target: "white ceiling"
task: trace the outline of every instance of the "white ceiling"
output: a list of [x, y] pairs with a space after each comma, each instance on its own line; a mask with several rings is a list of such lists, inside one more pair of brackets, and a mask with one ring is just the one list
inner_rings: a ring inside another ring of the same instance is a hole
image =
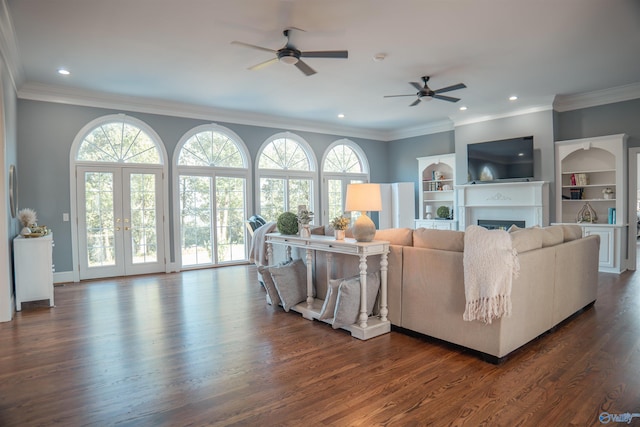
[[[606, 94], [605, 89], [616, 88], [619, 95], [640, 98], [640, 0], [181, 0], [2, 0], [8, 5], [17, 47], [16, 80], [21, 98], [77, 96], [101, 106], [100, 100], [121, 100], [132, 105], [153, 105], [166, 111], [191, 110], [214, 121], [228, 121], [300, 125], [330, 129], [346, 128], [382, 139], [448, 123], [458, 124], [499, 116], [550, 108], [556, 96]], [[271, 58], [270, 53], [230, 44], [235, 40], [279, 50], [286, 43], [281, 31], [288, 26], [306, 30], [292, 32], [291, 43], [301, 50], [349, 50], [349, 59], [305, 59], [318, 73], [308, 78], [294, 66], [278, 63], [253, 72], [246, 68]], [[436, 100], [409, 107], [414, 97], [382, 98], [387, 95], [416, 93], [408, 83], [425, 75], [431, 76], [430, 87], [436, 89], [464, 81], [468, 88], [445, 94], [463, 99], [457, 104]], [[60, 66], [72, 72], [67, 77], [55, 73]], [[372, 56], [384, 52], [386, 60], [375, 62]], [[514, 102], [507, 99], [514, 93], [520, 98]]]

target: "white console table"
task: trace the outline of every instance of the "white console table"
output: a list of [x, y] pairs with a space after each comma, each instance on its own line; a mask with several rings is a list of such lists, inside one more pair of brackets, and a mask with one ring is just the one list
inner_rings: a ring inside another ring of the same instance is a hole
[[[273, 245], [276, 244], [304, 249], [306, 255], [307, 277], [307, 300], [293, 307], [292, 310], [300, 313], [308, 320], [318, 319], [324, 301], [313, 297], [313, 251], [322, 251], [327, 253], [327, 280], [330, 280], [332, 253], [359, 256], [359, 262], [361, 290], [360, 301], [360, 312], [357, 323], [344, 327], [353, 337], [363, 340], [369, 339], [390, 332], [390, 323], [388, 319], [387, 292], [387, 280], [389, 241], [358, 242], [353, 239], [336, 240], [333, 236], [314, 235], [308, 238], [292, 235], [283, 235], [279, 233], [268, 233], [266, 237], [269, 262], [273, 262]], [[369, 317], [367, 311], [367, 288], [366, 284], [367, 276], [367, 257], [373, 255], [380, 255], [380, 276], [381, 281], [380, 294], [380, 316]]]

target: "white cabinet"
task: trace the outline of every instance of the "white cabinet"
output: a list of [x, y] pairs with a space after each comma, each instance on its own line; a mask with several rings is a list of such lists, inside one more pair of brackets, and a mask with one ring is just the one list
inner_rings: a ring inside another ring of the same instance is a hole
[[16, 299], [16, 310], [21, 311], [23, 302], [42, 300], [49, 300], [49, 305], [54, 307], [54, 298], [53, 275], [54, 268], [52, 255], [53, 245], [53, 237], [51, 233], [45, 236], [34, 238], [26, 238], [19, 236], [13, 240], [14, 254], [15, 289]]
[[601, 225], [602, 226], [595, 225], [583, 226], [583, 236], [596, 235], [600, 235], [600, 240], [599, 261], [600, 271], [619, 273], [621, 272], [620, 267], [621, 264], [620, 255], [621, 257], [620, 248], [615, 244], [623, 239], [621, 227]]
[[[456, 209], [455, 184], [455, 154], [447, 154], [443, 155], [418, 158], [418, 178], [420, 187], [419, 192], [419, 217], [415, 224], [418, 228], [418, 220], [435, 220], [441, 216], [437, 214], [440, 207], [446, 207], [450, 215], [436, 221], [448, 221], [448, 229], [457, 229], [457, 222], [453, 220], [453, 216]], [[424, 222], [422, 226], [430, 228], [436, 228], [433, 222]], [[440, 209], [441, 213], [445, 209]]]
[[457, 230], [457, 221], [451, 220], [425, 220], [419, 219], [415, 221], [415, 228], [424, 228], [444, 230]]
[[[627, 237], [624, 231], [628, 225], [627, 218], [627, 161], [626, 134], [563, 141], [556, 141], [556, 220], [561, 223], [580, 223], [585, 235], [599, 234], [601, 238], [600, 251], [600, 271], [621, 273], [626, 269]], [[580, 222], [581, 213], [590, 207], [597, 217], [594, 221]]]

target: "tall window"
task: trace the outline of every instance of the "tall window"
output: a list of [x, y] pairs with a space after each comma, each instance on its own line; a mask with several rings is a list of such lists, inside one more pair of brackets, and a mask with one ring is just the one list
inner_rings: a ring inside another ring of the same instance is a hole
[[276, 220], [281, 213], [288, 211], [296, 212], [299, 205], [304, 205], [313, 212], [315, 204], [315, 158], [310, 147], [302, 138], [290, 133], [276, 134], [264, 143], [258, 155], [257, 170], [259, 213], [268, 220]]
[[183, 267], [212, 265], [247, 260], [247, 238], [244, 223], [247, 217], [247, 187], [249, 167], [249, 157], [245, 146], [238, 136], [230, 130], [216, 125], [204, 125], [193, 129], [184, 136], [176, 148], [177, 152], [176, 160], [179, 203], [180, 250]]
[[[333, 218], [344, 214], [344, 204], [347, 184], [369, 182], [368, 164], [364, 153], [357, 144], [347, 139], [343, 139], [335, 142], [329, 146], [326, 152], [322, 163], [323, 177], [323, 215], [322, 222], [327, 225]], [[352, 213], [352, 215], [356, 215], [360, 213]]]

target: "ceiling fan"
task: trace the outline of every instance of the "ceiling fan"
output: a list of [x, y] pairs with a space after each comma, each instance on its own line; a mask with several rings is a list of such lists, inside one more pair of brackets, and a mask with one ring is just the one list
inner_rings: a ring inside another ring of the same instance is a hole
[[348, 51], [344, 50], [332, 51], [302, 51], [293, 46], [290, 42], [289, 37], [289, 33], [292, 28], [288, 28], [283, 31], [283, 35], [286, 37], [287, 41], [283, 48], [276, 50], [238, 41], [231, 41], [232, 44], [240, 45], [255, 49], [269, 52], [275, 54], [274, 58], [255, 65], [248, 68], [250, 70], [255, 70], [277, 62], [294, 65], [307, 76], [313, 75], [317, 72], [300, 58], [331, 58], [344, 59], [348, 58]]
[[422, 80], [424, 84], [422, 85], [416, 82], [409, 82], [409, 84], [416, 88], [419, 91], [415, 94], [405, 95], [390, 95], [384, 96], [384, 98], [410, 96], [417, 96], [417, 99], [409, 106], [414, 106], [420, 103], [426, 97], [428, 101], [432, 98], [438, 99], [450, 102], [457, 102], [461, 99], [458, 98], [440, 95], [440, 93], [466, 88], [465, 84], [461, 83], [435, 90], [430, 89], [427, 83], [431, 77], [423, 75]]

